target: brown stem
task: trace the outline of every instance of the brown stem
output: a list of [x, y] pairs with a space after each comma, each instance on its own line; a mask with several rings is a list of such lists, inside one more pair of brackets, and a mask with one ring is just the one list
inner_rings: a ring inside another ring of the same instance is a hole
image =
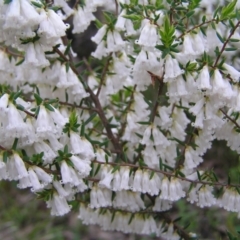
[[109, 163], [104, 162], [100, 162], [96, 160], [92, 161], [94, 163], [105, 165], [107, 164], [113, 166], [121, 166], [119, 167], [125, 166], [136, 169], [140, 168], [148, 170], [153, 172], [160, 173], [166, 176], [180, 179], [180, 180], [188, 182], [195, 184], [209, 185], [213, 186], [228, 187], [234, 187], [239, 188], [240, 186], [240, 184], [231, 184], [219, 182], [213, 182], [196, 180], [192, 180], [185, 177], [182, 177], [171, 172], [167, 172], [159, 169], [147, 167], [148, 166], [141, 166], [141, 167], [138, 165], [127, 163], [121, 163], [107, 162]]
[[207, 24], [211, 23], [216, 21], [216, 19], [212, 19], [208, 21], [206, 21], [200, 24], [195, 26], [183, 33], [179, 36], [178, 35], [177, 39], [183, 38], [182, 37], [188, 33], [189, 33], [198, 28], [199, 28], [204, 25]]
[[[124, 111], [127, 114], [131, 107], [133, 101], [134, 95], [134, 93], [136, 89], [136, 85], [135, 84], [131, 94], [129, 103]], [[123, 123], [119, 131], [118, 135], [118, 139], [120, 139], [122, 136], [126, 127], [127, 123], [126, 119], [124, 119]]]
[[151, 113], [150, 122], [152, 122], [153, 124], [156, 115], [159, 104], [158, 99], [162, 92], [164, 84], [163, 79], [164, 78], [159, 78], [158, 76], [159, 84], [158, 91], [154, 106]]
[[112, 55], [112, 53], [110, 53], [107, 59], [106, 63], [102, 72], [102, 75], [101, 76], [99, 88], [98, 88], [96, 96], [98, 97], [100, 93], [102, 87], [104, 83], [106, 75], [110, 62]]
[[101, 120], [103, 125], [106, 130], [108, 137], [112, 143], [115, 149], [116, 150], [122, 152], [122, 147], [117, 138], [113, 133], [110, 126], [109, 127], [108, 121], [105, 115], [99, 100], [97, 95], [94, 94], [92, 90], [88, 87], [87, 90], [90, 94], [90, 96], [95, 105], [96, 109], [98, 109], [98, 114]]
[[215, 68], [217, 66], [218, 62], [220, 59], [220, 58], [224, 51], [228, 43], [238, 27], [239, 27], [240, 23], [240, 21], [238, 21], [234, 28], [232, 30], [228, 37], [224, 43], [220, 52], [219, 55], [218, 55], [216, 60], [213, 66]]
[[[95, 95], [91, 89], [90, 89], [87, 85], [86, 90], [90, 95], [91, 100], [93, 101], [97, 110], [97, 112], [102, 122], [104, 127], [106, 130], [108, 137], [112, 143], [116, 151], [118, 151], [122, 152], [122, 147], [118, 140], [114, 135], [112, 131], [110, 125], [109, 127], [108, 121], [105, 115], [100, 102], [98, 98], [98, 95], [100, 93], [101, 82], [98, 91], [98, 92], [99, 93]], [[54, 48], [54, 51], [59, 54], [59, 56], [63, 58], [65, 61], [69, 62], [69, 64], [74, 73], [78, 76], [79, 74], [73, 63], [57, 48]], [[112, 54], [111, 52], [108, 59], [102, 74], [101, 83], [105, 77]]]
[[230, 120], [236, 127], [240, 129], [240, 125], [233, 119], [229, 116], [227, 114], [223, 109], [220, 109], [220, 110], [228, 120]]

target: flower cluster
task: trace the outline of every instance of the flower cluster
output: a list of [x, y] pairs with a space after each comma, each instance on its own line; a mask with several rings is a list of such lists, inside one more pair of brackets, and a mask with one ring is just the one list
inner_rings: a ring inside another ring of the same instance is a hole
[[[125, 233], [154, 234], [165, 239], [190, 239], [194, 235], [187, 232], [166, 215], [176, 201], [182, 199], [201, 208], [215, 206], [240, 214], [240, 185], [218, 180], [214, 172], [204, 167], [205, 153], [212, 148], [213, 140], [224, 140], [230, 149], [240, 155], [240, 114], [240, 62], [238, 58], [238, 50], [240, 38], [239, 28], [240, 24], [239, 15], [240, 1], [236, 0], [226, 4], [224, 0], [213, 14], [217, 1], [191, 1], [119, 0], [115, 1], [99, 0], [78, 1], [71, 7], [66, 0], [42, 1], [16, 0], [0, 0], [0, 180], [18, 181], [18, 189], [28, 188], [40, 198], [46, 201], [52, 215], [61, 216], [71, 211], [72, 206], [78, 204], [80, 208], [79, 218], [86, 224], [99, 224], [103, 229], [121, 231]], [[97, 46], [89, 58], [80, 60], [73, 51], [65, 31], [75, 34], [83, 33], [89, 26], [94, 21], [99, 29], [90, 39]], [[99, 21], [94, 14], [99, 7], [108, 9], [104, 14], [104, 24]]]

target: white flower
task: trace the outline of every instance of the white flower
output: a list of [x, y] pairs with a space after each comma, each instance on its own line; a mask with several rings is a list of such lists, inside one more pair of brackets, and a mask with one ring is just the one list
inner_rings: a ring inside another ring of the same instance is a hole
[[197, 85], [200, 90], [211, 90], [212, 88], [211, 84], [210, 83], [210, 77], [208, 67], [206, 64], [201, 71], [197, 78]]
[[2, 114], [7, 112], [7, 108], [9, 100], [9, 95], [6, 93], [2, 95], [0, 99], [0, 111], [1, 109], [0, 113], [2, 116]]
[[86, 160], [84, 160], [76, 156], [72, 155], [70, 158], [71, 162], [73, 163], [74, 167], [81, 177], [85, 177], [88, 176], [91, 170], [90, 162]]
[[120, 186], [120, 190], [128, 190], [129, 188], [129, 177], [130, 171], [129, 167], [121, 167], [120, 170], [121, 177]]
[[6, 128], [6, 129], [12, 138], [18, 138], [26, 136], [28, 134], [27, 131], [27, 125], [23, 120], [22, 116], [21, 115], [15, 106], [11, 103], [10, 102], [8, 109], [7, 114], [8, 112], [8, 124]]
[[55, 42], [61, 37], [65, 35], [65, 30], [66, 32], [67, 27], [62, 20], [59, 15], [54, 12], [53, 10], [49, 9], [48, 10], [46, 13], [45, 10], [41, 9], [41, 15], [42, 19], [39, 26], [38, 33], [41, 35], [39, 36], [44, 35], [44, 37], [46, 40], [48, 44], [54, 45]]
[[57, 155], [46, 142], [42, 141], [41, 142], [39, 141], [40, 142], [35, 142], [33, 146], [35, 151], [37, 152], [35, 153], [39, 153], [43, 152], [44, 153], [43, 157], [44, 163], [52, 163], [53, 160]]
[[25, 177], [29, 176], [28, 175], [28, 171], [27, 173], [26, 167], [22, 159], [19, 155], [20, 154], [14, 153], [13, 156], [13, 160], [15, 165], [18, 172], [18, 177], [19, 179]]
[[240, 78], [240, 72], [238, 71], [232, 66], [226, 63], [223, 64], [224, 69], [227, 69], [223, 71], [227, 72], [229, 75], [230, 73], [230, 75], [234, 82], [239, 82]]
[[159, 199], [169, 200], [169, 183], [170, 183], [167, 177], [164, 177], [162, 180], [161, 186], [160, 190], [161, 188], [161, 193], [159, 197], [161, 198]]
[[104, 166], [102, 172], [101, 176], [101, 180], [99, 182], [99, 187], [104, 187], [110, 189], [112, 189], [112, 185], [111, 185], [113, 177], [112, 169], [109, 169], [108, 166]]
[[228, 188], [226, 188], [222, 197], [219, 201], [219, 206], [222, 207], [228, 211], [237, 212], [239, 212], [240, 210], [240, 196], [238, 192], [234, 189]]
[[205, 99], [204, 97], [200, 99], [199, 99], [193, 107], [189, 108], [189, 112], [193, 113], [196, 117], [200, 112], [200, 110], [201, 112], [205, 103]]
[[24, 178], [19, 179], [19, 184], [18, 182], [17, 186], [19, 189], [24, 189], [32, 186], [32, 184], [30, 180], [30, 177], [28, 176], [26, 177], [22, 177]]
[[57, 216], [61, 216], [66, 214], [71, 210], [71, 206], [69, 206], [65, 198], [64, 197], [60, 197], [58, 194], [54, 194], [52, 199], [47, 202], [47, 205], [50, 209], [51, 207], [51, 215]]
[[203, 186], [198, 192], [199, 200], [197, 204], [199, 206], [202, 208], [205, 207], [209, 207], [213, 205], [215, 205], [216, 201], [216, 200], [212, 193], [211, 194], [212, 188], [213, 187], [207, 186]]
[[177, 60], [171, 57], [171, 55], [167, 55], [165, 62], [165, 69], [164, 82], [166, 82], [170, 81], [175, 78], [183, 74], [184, 72], [179, 66], [179, 64]]
[[45, 49], [43, 45], [38, 42], [32, 43], [31, 42], [24, 45], [25, 51], [25, 62], [28, 64], [32, 65], [36, 67], [45, 67], [49, 65], [49, 61], [46, 59], [45, 54], [44, 52], [48, 50], [46, 49]]
[[47, 173], [42, 169], [41, 168], [36, 166], [32, 166], [31, 169], [33, 169], [37, 175], [38, 179], [42, 182], [42, 184], [46, 185], [52, 182], [53, 177]]
[[122, 50], [123, 46], [124, 48], [125, 43], [122, 39], [120, 34], [116, 30], [112, 31], [109, 30], [107, 34], [107, 51], [108, 53], [117, 51]]
[[70, 136], [71, 152], [74, 154], [79, 154], [83, 156], [86, 160], [92, 160], [95, 156], [93, 148], [91, 144], [88, 140], [83, 137], [81, 137], [76, 133], [72, 131], [71, 130]]
[[186, 34], [184, 37], [183, 46], [183, 52], [188, 58], [190, 54], [190, 57], [196, 55], [196, 54], [193, 48], [193, 40], [191, 35], [190, 34]]
[[32, 168], [29, 168], [28, 172], [29, 176], [29, 177], [33, 191], [37, 191], [43, 188], [44, 186], [45, 185], [41, 184], [36, 173], [35, 172]]
[[56, 190], [57, 191], [59, 196], [62, 197], [67, 197], [69, 194], [63, 187], [59, 181], [53, 181], [53, 185]]
[[156, 25], [152, 24], [149, 22], [147, 22], [143, 28], [140, 35], [139, 39], [137, 43], [140, 45], [148, 47], [155, 47], [157, 43], [158, 39], [157, 29]]
[[223, 94], [221, 93], [225, 90], [226, 86], [225, 81], [222, 76], [218, 69], [215, 69], [212, 80], [213, 92], [213, 93], [218, 94]]
[[138, 169], [135, 173], [133, 183], [132, 190], [135, 192], [142, 192], [142, 183], [143, 173], [141, 169]]
[[85, 31], [90, 24], [90, 22], [96, 19], [94, 15], [86, 8], [84, 8], [78, 7], [77, 10], [74, 11], [73, 19], [73, 23], [74, 29], [73, 27], [72, 33], [80, 33]]
[[143, 137], [142, 141], [141, 139], [141, 144], [143, 144], [147, 145], [147, 146], [152, 144], [152, 142], [150, 138], [152, 130], [152, 126], [150, 126], [152, 125], [148, 126], [144, 132]]
[[152, 209], [154, 211], [160, 212], [162, 211], [166, 211], [172, 208], [172, 202], [168, 200], [161, 199], [160, 197], [156, 197], [155, 199], [155, 203]]
[[116, 192], [117, 191], [121, 191], [121, 185], [120, 187], [121, 180], [121, 176], [119, 171], [118, 170], [113, 173], [112, 190]]
[[185, 150], [185, 156], [184, 167], [187, 169], [192, 169], [199, 165], [203, 160], [193, 149], [192, 149], [193, 148], [188, 146]]
[[40, 109], [37, 118], [36, 122], [35, 123], [36, 132], [38, 136], [45, 137], [47, 138], [49, 132], [55, 134], [56, 132], [56, 128], [53, 122], [50, 114], [48, 110], [42, 105], [41, 104]]
[[72, 183], [73, 179], [72, 180], [72, 175], [70, 170], [70, 166], [67, 166], [69, 165], [65, 162], [67, 161], [62, 161], [60, 165], [61, 167], [61, 173], [62, 179], [62, 183], [66, 184], [67, 183]]
[[185, 193], [182, 188], [182, 186], [180, 182], [177, 178], [171, 178], [171, 180], [169, 186], [169, 200], [172, 201], [176, 201], [183, 197], [185, 197]]
[[106, 33], [107, 29], [107, 25], [103, 25], [98, 31], [96, 35], [91, 38], [92, 41], [99, 45], [103, 38]]

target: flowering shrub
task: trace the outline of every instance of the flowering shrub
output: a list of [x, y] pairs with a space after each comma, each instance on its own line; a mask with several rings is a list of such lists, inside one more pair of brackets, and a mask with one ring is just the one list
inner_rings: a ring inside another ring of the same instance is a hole
[[[232, 183], [230, 179], [219, 180], [214, 170], [201, 168], [206, 153], [211, 147], [214, 140], [225, 140], [225, 144], [240, 155], [240, 84], [240, 59], [238, 58], [240, 14], [240, 1], [171, 0], [123, 0], [115, 1], [99, 0], [75, 1], [73, 8], [63, 0], [48, 1], [10, 0], [0, 0], [0, 124], [0, 180], [18, 181], [18, 189], [28, 188], [47, 203], [52, 215], [59, 216], [69, 213], [73, 206], [80, 208], [79, 218], [86, 224], [99, 224], [104, 230], [117, 230], [125, 233], [154, 234], [165, 239], [194, 239], [198, 236], [178, 225], [167, 213], [176, 201], [182, 199], [201, 208], [214, 206], [240, 214], [240, 185]], [[71, 33], [83, 33], [94, 20], [99, 30], [91, 39], [97, 46], [89, 59], [84, 58], [79, 60], [71, 48], [71, 43], [66, 36], [69, 19], [72, 19]], [[103, 13], [104, 21], [100, 22], [93, 14], [99, 6], [110, 10]]]

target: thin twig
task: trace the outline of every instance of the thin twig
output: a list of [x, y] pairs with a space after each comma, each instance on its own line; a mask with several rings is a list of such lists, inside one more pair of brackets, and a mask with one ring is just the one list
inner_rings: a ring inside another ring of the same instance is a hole
[[217, 66], [218, 62], [220, 59], [220, 58], [224, 51], [228, 43], [238, 27], [239, 27], [240, 23], [240, 21], [237, 22], [237, 23], [230, 33], [228, 37], [224, 43], [218, 56], [217, 57], [217, 58], [213, 66], [215, 68]]
[[109, 66], [112, 55], [112, 53], [110, 53], [106, 61], [106, 63], [102, 72], [102, 73], [99, 86], [97, 92], [96, 96], [98, 97], [100, 93], [102, 87], [104, 83], [106, 74]]
[[227, 119], [231, 121], [236, 127], [240, 129], [240, 125], [233, 119], [229, 116], [228, 115], [223, 109], [219, 109], [224, 115]]

